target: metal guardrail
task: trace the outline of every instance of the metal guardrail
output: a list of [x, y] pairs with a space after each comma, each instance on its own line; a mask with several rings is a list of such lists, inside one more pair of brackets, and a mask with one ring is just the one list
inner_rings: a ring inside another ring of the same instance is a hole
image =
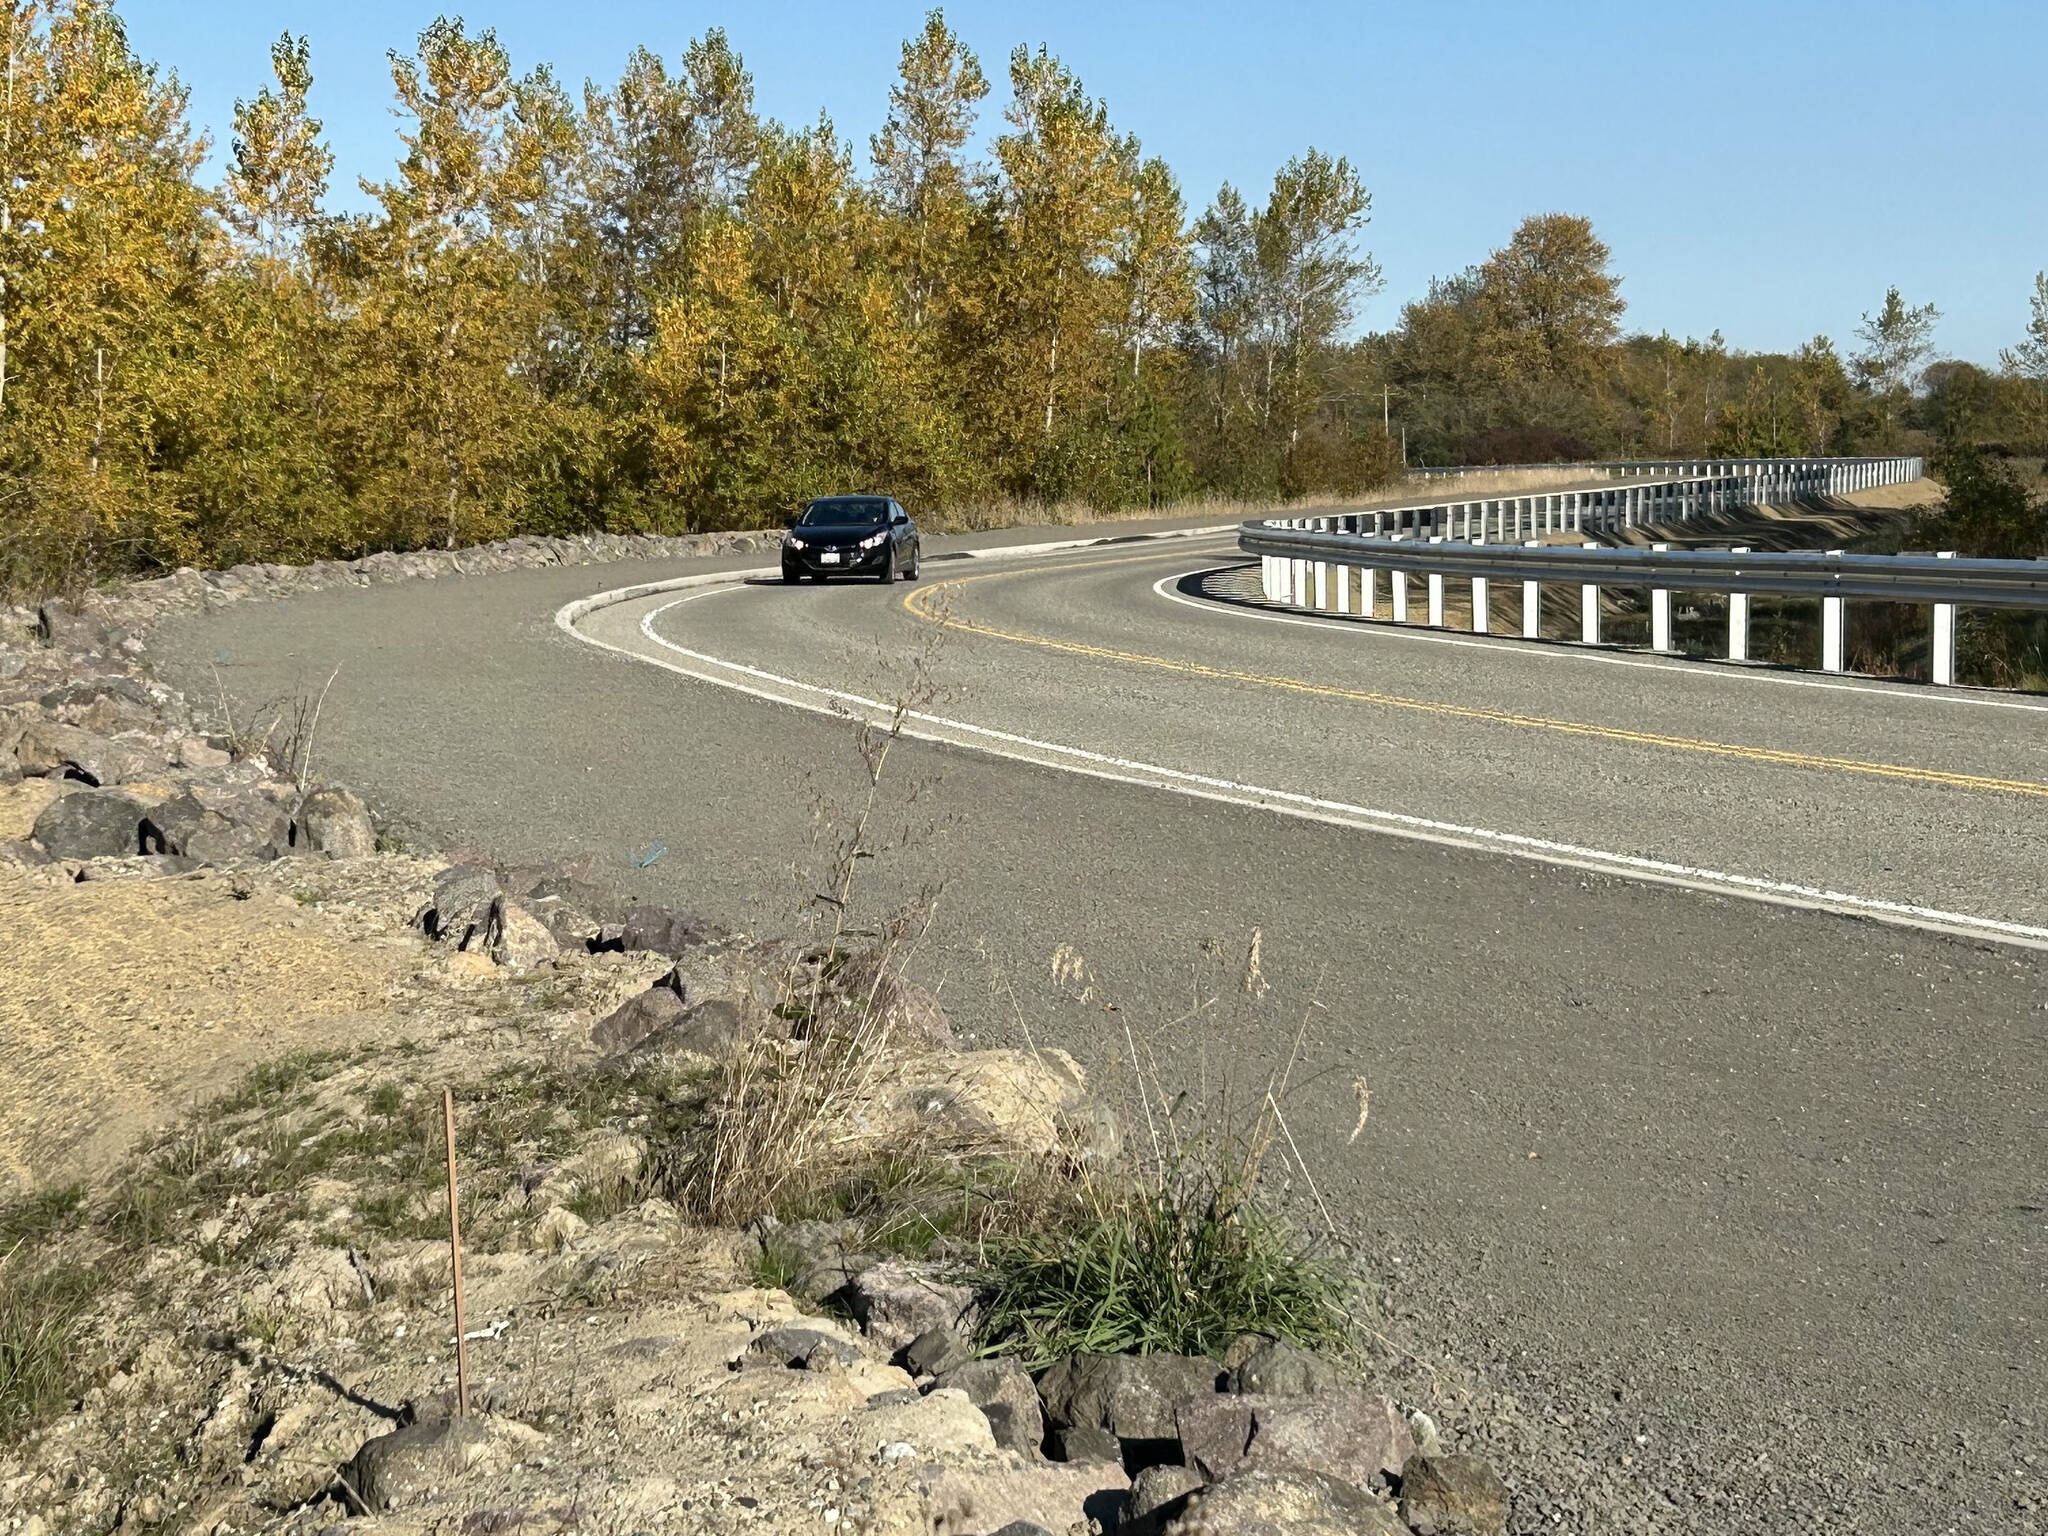
[[[1954, 683], [1956, 607], [1961, 606], [2048, 610], [2048, 560], [1957, 559], [1952, 554], [1866, 555], [1838, 551], [1768, 552], [1544, 544], [1529, 535], [1569, 533], [1694, 516], [1706, 509], [1764, 504], [1795, 485], [1840, 490], [1918, 478], [1919, 459], [1863, 460], [1712, 461], [1697, 474], [1586, 492], [1540, 492], [1473, 502], [1447, 499], [1405, 507], [1314, 517], [1248, 521], [1240, 528], [1240, 548], [1261, 557], [1263, 590], [1271, 602], [1376, 617], [1378, 572], [1389, 572], [1391, 618], [1409, 622], [1408, 580], [1418, 574], [1427, 581], [1428, 624], [1442, 627], [1446, 577], [1471, 581], [1474, 632], [1488, 633], [1491, 581], [1521, 582], [1523, 636], [1537, 638], [1545, 585], [1579, 586], [1582, 642], [1600, 644], [1600, 590], [1607, 587], [1648, 588], [1652, 595], [1652, 650], [1671, 652], [1671, 593], [1683, 590], [1729, 594], [1729, 659], [1748, 660], [1748, 598], [1757, 593], [1819, 597], [1823, 605], [1822, 670], [1845, 671], [1846, 601], [1853, 598], [1934, 605], [1934, 682]], [[1511, 541], [1488, 541], [1496, 528]]]

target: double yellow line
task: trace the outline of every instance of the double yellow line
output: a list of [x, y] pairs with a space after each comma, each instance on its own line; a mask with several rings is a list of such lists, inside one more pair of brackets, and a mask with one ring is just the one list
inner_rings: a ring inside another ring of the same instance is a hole
[[[2048, 799], [2048, 784], [1647, 732], [1332, 685], [1089, 644], [1008, 629], [964, 618], [936, 606], [941, 594], [976, 583], [1028, 573], [1012, 570], [949, 578], [916, 589], [903, 599], [905, 609], [924, 621], [973, 634], [1062, 653], [1204, 679], [1245, 684], [1305, 695], [1437, 716], [1772, 765], [1837, 771], [1891, 780]], [[1185, 557], [1185, 550], [1087, 563], [1100, 566]]]

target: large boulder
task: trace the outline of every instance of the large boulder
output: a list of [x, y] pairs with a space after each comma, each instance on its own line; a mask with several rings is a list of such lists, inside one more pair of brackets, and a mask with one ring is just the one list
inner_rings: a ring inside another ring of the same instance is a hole
[[232, 785], [198, 785], [152, 809], [146, 822], [144, 851], [179, 854], [217, 865], [267, 861], [279, 857], [290, 848], [290, 819], [278, 802], [255, 787]]
[[1509, 1511], [1509, 1495], [1506, 1487], [1484, 1460], [1470, 1455], [1428, 1455], [1419, 1453], [1408, 1458], [1401, 1471], [1400, 1517], [1420, 1536], [1497, 1536], [1505, 1529]]
[[151, 807], [135, 796], [116, 789], [89, 789], [57, 798], [39, 814], [34, 825], [34, 838], [46, 852], [59, 859], [85, 859], [136, 855], [144, 851], [143, 828]]
[[29, 775], [73, 778], [94, 787], [145, 781], [160, 776], [166, 767], [162, 759], [148, 749], [56, 721], [38, 719], [26, 725], [14, 749], [22, 773]]
[[1248, 1465], [1190, 1496], [1185, 1511], [1164, 1526], [1165, 1536], [1408, 1536], [1394, 1509], [1366, 1492], [1332, 1476], [1305, 1468]]
[[1042, 1412], [1035, 1385], [1013, 1358], [1003, 1357], [966, 1362], [940, 1375], [933, 1384], [935, 1390], [960, 1389], [986, 1416], [998, 1446], [1035, 1460], [1045, 1435]]
[[330, 786], [314, 790], [300, 802], [290, 828], [290, 842], [295, 851], [324, 854], [336, 858], [368, 857], [376, 852], [375, 827], [367, 808], [360, 798], [344, 788]]
[[971, 1332], [976, 1296], [972, 1286], [946, 1280], [935, 1266], [902, 1260], [888, 1260], [865, 1269], [853, 1281], [847, 1297], [850, 1308], [865, 1334], [893, 1354], [931, 1328], [954, 1328]]
[[1176, 1406], [1176, 1429], [1185, 1462], [1213, 1480], [1229, 1474], [1242, 1465], [1278, 1463], [1308, 1468], [1365, 1489], [1396, 1475], [1416, 1448], [1407, 1421], [1389, 1398], [1357, 1389], [1341, 1388], [1290, 1396], [1248, 1394], [1192, 1396]]
[[1215, 1363], [1207, 1358], [1157, 1354], [1140, 1356], [1080, 1354], [1060, 1360], [1039, 1379], [1039, 1390], [1049, 1420], [1061, 1429], [1096, 1427], [1115, 1435], [1131, 1454], [1130, 1442], [1140, 1442], [1139, 1459], [1158, 1459], [1144, 1451], [1177, 1440], [1176, 1406], [1187, 1399], [1215, 1393], [1219, 1371]]

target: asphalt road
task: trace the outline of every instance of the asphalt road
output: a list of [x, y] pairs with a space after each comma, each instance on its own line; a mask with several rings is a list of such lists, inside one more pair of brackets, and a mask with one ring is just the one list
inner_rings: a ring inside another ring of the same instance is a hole
[[[210, 661], [245, 702], [335, 678], [320, 728], [326, 766], [411, 827], [521, 862], [588, 854], [634, 891], [768, 930], [787, 925], [816, 858], [816, 803], [847, 805], [862, 778], [847, 722], [668, 670], [679, 666], [829, 709], [828, 693], [915, 698], [925, 731], [1018, 755], [905, 739], [891, 752], [886, 833], [907, 843], [873, 872], [877, 905], [941, 878], [945, 892], [919, 964], [966, 1030], [1055, 1041], [1114, 1074], [1128, 1021], [1175, 1074], [1262, 1071], [1309, 1016], [1312, 1068], [1289, 1116], [1325, 1198], [1368, 1237], [1391, 1297], [1519, 1397], [1552, 1460], [1514, 1469], [1559, 1529], [2003, 1531], [2044, 1529], [2048, 1348], [2044, 1348], [2044, 952], [1745, 897], [1715, 887], [1725, 875], [2020, 926], [2043, 925], [2044, 717], [2034, 713], [1527, 651], [1279, 622], [1204, 597], [1230, 588], [1224, 544], [928, 567], [918, 588], [721, 588], [600, 611], [585, 631], [664, 662], [659, 668], [578, 642], [552, 621], [569, 599], [708, 565], [583, 568], [316, 595], [180, 621], [159, 634], [166, 671], [196, 694], [212, 692]], [[1180, 1026], [1210, 945], [1232, 953], [1256, 927], [1272, 991], [1254, 1011]], [[1096, 992], [1085, 1004], [1049, 974], [1061, 945], [1085, 957]], [[1686, 866], [1682, 885], [1609, 873], [1602, 858]], [[1548, 860], [1493, 852], [1480, 833], [1572, 845]], [[1354, 1143], [1357, 1076], [1373, 1083], [1373, 1118]], [[658, 841], [669, 855], [637, 871], [629, 853]]]

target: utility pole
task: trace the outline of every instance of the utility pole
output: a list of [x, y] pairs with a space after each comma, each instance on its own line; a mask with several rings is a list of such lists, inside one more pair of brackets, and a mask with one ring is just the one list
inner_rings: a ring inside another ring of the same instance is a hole
[[1391, 389], [1390, 385], [1383, 385], [1383, 435], [1391, 436], [1390, 423], [1390, 403]]

